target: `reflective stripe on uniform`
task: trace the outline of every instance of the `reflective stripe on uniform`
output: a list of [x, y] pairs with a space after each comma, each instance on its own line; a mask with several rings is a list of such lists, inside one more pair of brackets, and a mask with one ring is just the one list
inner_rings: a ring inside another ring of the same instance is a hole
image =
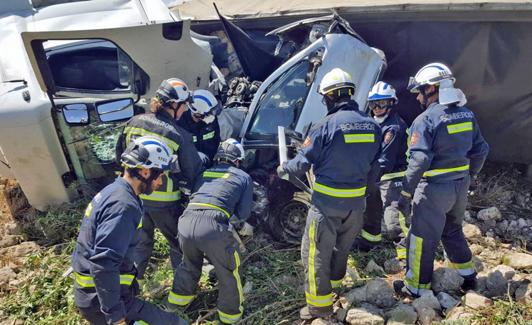
[[193, 135], [195, 136], [192, 136], [192, 140], [195, 144], [197, 141], [197, 136]]
[[409, 285], [414, 288], [422, 288], [428, 285], [430, 289], [430, 284], [421, 284], [419, 283], [421, 267], [421, 259], [423, 243], [423, 238], [418, 237], [411, 233], [410, 236], [410, 243], [408, 251], [408, 269], [405, 278], [405, 282]]
[[455, 269], [461, 276], [468, 276], [476, 273], [472, 260], [464, 263], [454, 263], [450, 261], [447, 262], [449, 268]]
[[330, 281], [331, 285], [331, 287], [334, 289], [339, 288], [343, 285], [342, 284], [343, 279], [339, 279], [341, 280], [332, 280]]
[[221, 322], [227, 324], [231, 324], [235, 323], [240, 320], [243, 313], [243, 305], [244, 297], [242, 285], [239, 270], [241, 263], [239, 254], [235, 250], [233, 254], [235, 263], [235, 268], [233, 271], [233, 276], [234, 276], [238, 292], [239, 302], [239, 314], [228, 314], [223, 312], [219, 310], [218, 311], [219, 318]]
[[222, 178], [226, 179], [230, 177], [230, 173], [220, 172], [206, 171], [203, 173], [203, 177], [206, 178]]
[[385, 181], [397, 178], [404, 177], [406, 172], [405, 171], [401, 171], [401, 172], [390, 173], [382, 175], [380, 181]]
[[472, 122], [462, 122], [464, 123], [452, 124], [447, 125], [447, 128], [448, 134], [454, 134], [463, 132], [472, 131], [473, 130], [473, 126]]
[[375, 134], [369, 133], [371, 134], [344, 134], [344, 142], [347, 143], [374, 143], [375, 141]]
[[313, 295], [307, 292], [305, 292], [305, 296], [307, 304], [308, 304], [315, 307], [327, 307], [332, 305], [333, 303], [333, 295], [332, 293], [325, 295], [317, 296], [319, 295]]
[[357, 188], [353, 189], [342, 189], [334, 188], [315, 182], [313, 189], [315, 191], [329, 196], [343, 198], [360, 197], [364, 196], [366, 191], [366, 187]]
[[362, 229], [361, 233], [361, 237], [365, 239], [370, 242], [376, 243], [377, 242], [381, 242], [382, 240], [382, 234], [373, 235], [366, 231], [367, 230]]
[[200, 206], [217, 210], [223, 212], [229, 219], [231, 216], [231, 214], [229, 212], [222, 208], [214, 205], [213, 204], [203, 203], [198, 203], [192, 202], [188, 205]]
[[194, 300], [195, 296], [196, 295], [180, 295], [170, 291], [168, 297], [168, 302], [175, 305], [181, 306], [185, 306], [189, 304]]
[[90, 202], [87, 207], [84, 213], [85, 218], [86, 217], [89, 217], [91, 214], [93, 209], [92, 202]]
[[396, 252], [397, 258], [398, 260], [402, 260], [406, 259], [406, 254], [407, 252], [406, 247], [398, 246], [396, 248]]
[[[91, 288], [95, 287], [95, 283], [93, 277], [80, 274], [81, 273], [74, 272], [74, 278], [76, 282], [80, 287], [87, 288]], [[133, 282], [135, 276], [130, 274], [120, 274], [120, 284], [130, 286]]]
[[172, 140], [159, 134], [150, 131], [137, 127], [127, 126], [126, 128], [125, 126], [123, 133], [127, 134], [126, 135], [126, 144], [129, 144], [133, 135], [142, 136], [149, 135], [154, 136], [163, 140], [174, 153], [179, 149], [179, 144]]
[[218, 311], [219, 320], [223, 323], [226, 324], [233, 324], [239, 321], [242, 315], [242, 312], [234, 315], [225, 313], [219, 310]]
[[461, 171], [465, 171], [469, 170], [469, 164], [461, 166], [452, 168], [436, 169], [426, 171], [423, 175], [425, 177], [429, 177], [436, 176], [453, 172]]
[[148, 325], [150, 324], [142, 320], [138, 320], [134, 322], [133, 325]]
[[202, 140], [208, 140], [214, 138], [215, 134], [215, 131], [211, 131], [211, 132], [204, 134], [202, 138], [204, 139]]
[[307, 263], [308, 265], [308, 278], [309, 290], [311, 295], [317, 295], [316, 284], [315, 268], [316, 242], [316, 221], [314, 218], [311, 222], [309, 229], [309, 254]]
[[407, 237], [409, 229], [408, 228], [406, 225], [406, 219], [404, 215], [401, 211], [398, 211], [399, 217], [398, 217], [401, 230], [404, 236]]
[[179, 201], [181, 197], [181, 193], [179, 190], [173, 191], [173, 180], [166, 174], [166, 191], [154, 191], [149, 195], [140, 194], [139, 197], [143, 200], [163, 202], [168, 202]]

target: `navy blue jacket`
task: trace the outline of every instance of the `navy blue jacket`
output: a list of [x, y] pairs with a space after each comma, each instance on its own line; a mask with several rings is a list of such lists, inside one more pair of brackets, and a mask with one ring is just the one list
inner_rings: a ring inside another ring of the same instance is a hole
[[374, 119], [359, 111], [356, 102], [349, 100], [337, 104], [333, 113], [328, 115], [311, 129], [307, 138], [295, 158], [286, 162], [283, 166], [284, 170], [293, 175], [300, 177], [313, 166], [313, 170], [315, 177], [312, 199], [313, 204], [344, 210], [352, 210], [359, 202], [358, 198], [364, 197], [369, 174], [374, 175], [369, 182], [374, 184], [379, 173], [378, 159], [380, 155], [381, 131]]
[[468, 174], [474, 176], [481, 170], [489, 151], [489, 147], [481, 134], [479, 126], [472, 111], [465, 107], [460, 107], [453, 105], [448, 106], [433, 102], [428, 108], [415, 119], [411, 127], [408, 168], [403, 183], [403, 190], [411, 194], [414, 192], [419, 182], [423, 177], [429, 182], [446, 182], [462, 178]]
[[250, 176], [244, 171], [225, 163], [220, 163], [208, 169], [203, 173], [203, 177], [197, 185], [197, 189], [191, 196], [187, 209], [207, 209], [211, 208], [222, 211], [228, 218], [235, 217], [240, 221], [244, 221], [248, 219], [251, 213], [253, 197], [253, 182]]
[[395, 172], [404, 171], [407, 165], [406, 159], [407, 143], [406, 124], [396, 112], [392, 111], [386, 119], [381, 123], [379, 123], [382, 131], [382, 137], [381, 154], [379, 160], [379, 164], [381, 169], [381, 173], [384, 174]]
[[211, 123], [207, 124], [202, 121], [194, 122], [191, 111], [189, 110], [184, 113], [182, 117], [178, 121], [179, 125], [190, 133], [191, 133], [193, 141], [198, 152], [205, 154], [209, 159], [212, 162], [221, 140], [220, 135], [220, 129], [217, 118]]
[[[82, 275], [81, 283], [91, 282], [84, 277], [92, 277], [92, 287], [84, 288], [76, 281], [76, 291], [82, 288], [76, 295], [76, 304], [81, 307], [88, 307], [93, 299], [98, 299], [108, 323], [113, 323], [126, 317], [126, 308], [121, 298], [121, 275], [135, 275], [136, 271], [133, 261], [133, 249], [137, 242], [137, 232], [140, 225], [143, 212], [142, 204], [132, 188], [123, 178], [119, 177], [95, 196], [87, 208], [81, 225], [76, 247], [72, 256], [72, 266], [76, 276]], [[129, 280], [133, 280], [133, 276], [129, 276]], [[82, 290], [86, 289], [86, 294]]]

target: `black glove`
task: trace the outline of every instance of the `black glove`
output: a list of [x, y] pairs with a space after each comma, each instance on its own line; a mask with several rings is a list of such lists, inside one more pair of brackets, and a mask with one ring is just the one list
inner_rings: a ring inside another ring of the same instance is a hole
[[391, 202], [391, 207], [396, 209], [401, 213], [402, 213], [405, 218], [405, 219], [409, 217], [411, 213], [411, 194], [408, 193], [404, 191], [402, 191], [399, 199], [400, 200]]

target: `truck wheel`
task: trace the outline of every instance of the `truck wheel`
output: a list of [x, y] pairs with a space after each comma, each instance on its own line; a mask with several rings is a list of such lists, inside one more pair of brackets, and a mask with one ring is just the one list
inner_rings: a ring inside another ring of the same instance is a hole
[[300, 243], [305, 227], [307, 214], [310, 207], [310, 197], [308, 194], [301, 192], [296, 192], [291, 200], [282, 204], [273, 210], [270, 215], [269, 222], [271, 233], [277, 241], [296, 245]]

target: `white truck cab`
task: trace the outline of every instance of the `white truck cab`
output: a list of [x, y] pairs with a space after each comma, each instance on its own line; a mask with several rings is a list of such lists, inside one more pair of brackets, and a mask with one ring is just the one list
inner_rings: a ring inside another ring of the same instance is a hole
[[122, 123], [136, 113], [142, 112], [162, 80], [171, 77], [178, 77], [186, 81], [192, 89], [209, 86], [212, 58], [209, 48], [191, 38], [190, 21], [181, 21], [172, 14], [160, 0], [98, 0], [68, 3], [35, 9], [27, 1], [5, 0], [0, 5], [0, 47], [4, 49], [0, 61], [0, 176], [16, 178], [32, 206], [43, 211], [49, 206], [72, 200], [84, 191], [108, 182], [114, 171], [114, 144]]

